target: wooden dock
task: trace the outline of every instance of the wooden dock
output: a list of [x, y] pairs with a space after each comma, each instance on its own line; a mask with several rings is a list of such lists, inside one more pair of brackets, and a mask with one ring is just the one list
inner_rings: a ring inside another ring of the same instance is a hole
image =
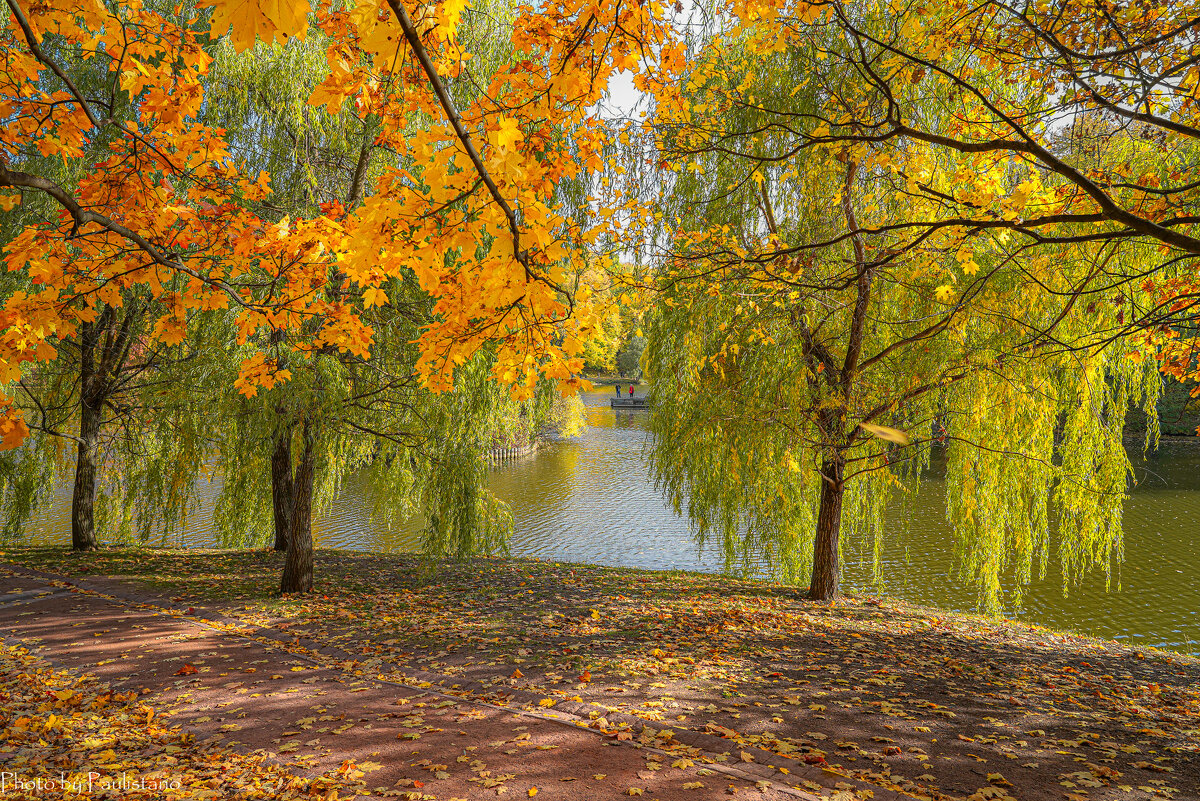
[[649, 408], [648, 399], [644, 396], [639, 397], [616, 397], [610, 398], [610, 403], [612, 408], [627, 408], [631, 409], [638, 408]]

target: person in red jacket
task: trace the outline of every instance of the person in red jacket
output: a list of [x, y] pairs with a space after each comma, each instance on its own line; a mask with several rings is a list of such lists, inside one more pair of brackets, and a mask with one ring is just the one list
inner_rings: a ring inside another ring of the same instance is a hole
[[634, 385], [631, 384], [628, 391], [629, 397], [631, 399], [633, 398], [634, 394]]

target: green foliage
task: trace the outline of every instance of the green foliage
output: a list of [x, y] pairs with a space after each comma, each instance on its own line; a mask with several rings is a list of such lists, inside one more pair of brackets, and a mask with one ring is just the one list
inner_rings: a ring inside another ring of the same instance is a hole
[[[116, 387], [106, 399], [99, 444], [100, 466], [96, 484], [95, 525], [108, 542], [161, 542], [184, 525], [196, 499], [196, 483], [209, 457], [211, 422], [193, 391], [203, 385], [209, 365], [203, 356], [219, 345], [207, 330], [193, 322], [193, 336], [177, 347], [148, 343], [144, 336], [157, 307], [144, 307], [132, 293], [120, 314], [133, 315], [131, 357], [117, 374], [103, 377]], [[70, 486], [74, 472], [80, 403], [79, 355], [76, 347], [63, 345], [56, 361], [26, 368], [17, 396], [31, 423], [31, 440], [16, 450], [0, 453], [0, 493], [6, 512], [3, 537], [18, 539], [32, 514], [54, 500], [54, 488]]]
[[[1156, 406], [1156, 414], [1161, 434], [1169, 436], [1195, 437], [1200, 426], [1200, 403], [1191, 395], [1194, 384], [1181, 382], [1170, 377], [1164, 377], [1161, 397]], [[1152, 420], [1142, 412], [1135, 410], [1130, 416], [1126, 429], [1127, 437], [1144, 437], [1147, 430], [1152, 424]]]
[[19, 540], [32, 515], [53, 496], [53, 487], [63, 474], [62, 454], [54, 452], [56, 447], [61, 448], [61, 441], [45, 437], [33, 438], [20, 448], [0, 454], [0, 501], [3, 505], [4, 519], [0, 539], [7, 541]]
[[609, 374], [616, 368], [616, 357], [623, 333], [622, 318], [617, 308], [613, 308], [601, 321], [600, 330], [597, 335], [586, 342], [583, 354], [585, 372], [591, 374]]
[[270, 201], [277, 215], [313, 213], [319, 204], [345, 200], [346, 177], [354, 171], [362, 147], [373, 137], [371, 120], [363, 121], [345, 109], [335, 115], [308, 104], [308, 98], [327, 73], [327, 40], [314, 30], [305, 40], [289, 39], [285, 45], [260, 43], [244, 53], [237, 53], [225, 39], [217, 45], [214, 62], [207, 77], [206, 98], [211, 124], [225, 128], [232, 152], [253, 172], [264, 171], [271, 175], [273, 194]]
[[619, 376], [641, 379], [642, 371], [640, 364], [641, 358], [646, 346], [646, 338], [639, 335], [634, 335], [624, 342], [616, 355], [616, 365]]

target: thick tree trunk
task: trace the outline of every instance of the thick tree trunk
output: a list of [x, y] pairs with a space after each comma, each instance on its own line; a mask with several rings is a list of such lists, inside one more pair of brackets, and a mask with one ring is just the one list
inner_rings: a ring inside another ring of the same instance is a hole
[[825, 459], [821, 468], [822, 490], [814, 546], [813, 572], [809, 590], [809, 599], [819, 601], [832, 601], [840, 596], [840, 560], [839, 551], [840, 529], [844, 488], [844, 462], [839, 454]]
[[288, 549], [281, 581], [281, 593], [304, 593], [313, 589], [313, 549], [311, 527], [311, 513], [315, 458], [315, 444], [309, 424], [305, 423], [303, 428], [304, 450], [297, 465], [292, 482], [292, 500]]
[[94, 513], [98, 464], [98, 444], [102, 420], [102, 394], [100, 387], [101, 376], [96, 373], [96, 350], [101, 331], [109, 316], [106, 308], [99, 322], [83, 322], [79, 334], [80, 358], [80, 423], [76, 470], [71, 509], [72, 549], [79, 551], [99, 548], [94, 526]]
[[92, 550], [99, 547], [94, 524], [94, 513], [99, 465], [99, 442], [103, 424], [104, 407], [111, 400], [116, 380], [125, 368], [141, 319], [141, 305], [132, 299], [124, 308], [124, 317], [118, 321], [118, 312], [111, 306], [104, 306], [96, 320], [82, 323], [79, 330], [80, 380], [80, 427], [75, 480], [72, 499], [72, 549], [77, 550]]
[[90, 406], [85, 400], [81, 405], [80, 440], [77, 447], [77, 461], [71, 513], [72, 535], [72, 550], [94, 550], [99, 547], [94, 528], [94, 516], [99, 438], [101, 419], [101, 410]]
[[274, 550], [281, 552], [288, 550], [293, 490], [291, 455], [291, 437], [289, 431], [279, 435], [273, 451], [271, 463], [271, 474], [274, 524], [275, 528]]
[[[816, 601], [831, 601], [840, 597], [840, 531], [845, 483], [844, 468], [845, 420], [831, 408], [822, 413], [821, 430], [826, 439], [837, 444], [824, 459], [820, 473], [822, 488], [814, 545], [813, 573], [809, 590], [809, 598]], [[842, 199], [842, 208], [855, 257], [857, 274], [856, 281], [857, 296], [851, 319], [846, 354], [835, 381], [830, 374], [826, 374], [841, 411], [851, 407], [850, 399], [855, 392], [870, 303], [872, 282], [879, 265], [868, 262], [852, 202], [852, 190], [858, 170], [857, 162], [847, 162]]]

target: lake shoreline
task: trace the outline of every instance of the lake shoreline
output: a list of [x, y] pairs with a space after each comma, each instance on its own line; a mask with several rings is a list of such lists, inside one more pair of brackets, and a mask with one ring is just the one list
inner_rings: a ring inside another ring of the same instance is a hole
[[[720, 574], [727, 564], [720, 537], [699, 541], [687, 516], [678, 516], [648, 472], [646, 412], [611, 409], [612, 387], [604, 391], [583, 393], [588, 429], [578, 438], [548, 440], [531, 457], [498, 453], [486, 473], [486, 488], [512, 511], [511, 553], [526, 557], [647, 569], [688, 569]], [[1124, 559], [1064, 582], [1055, 545], [1044, 577], [1039, 572], [1021, 588], [1007, 576], [1001, 612], [1015, 618], [1129, 643], [1195, 653], [1200, 642], [1200, 567], [1190, 546], [1177, 532], [1189, 530], [1200, 511], [1200, 438], [1164, 439], [1158, 451], [1142, 459], [1139, 442], [1127, 445], [1135, 468], [1122, 512]], [[890, 502], [878, 551], [870, 538], [846, 540], [843, 587], [970, 613], [976, 609], [977, 590], [960, 571], [957, 536], [946, 516], [945, 488], [937, 461], [915, 492], [898, 493]], [[314, 510], [313, 535], [315, 546], [399, 553], [419, 549], [424, 522], [419, 516], [390, 525], [373, 515], [391, 503], [369, 483], [352, 474], [340, 485], [337, 496]], [[196, 487], [195, 504], [185, 521], [164, 536], [155, 531], [151, 543], [220, 548], [243, 540], [225, 540], [214, 516], [220, 483], [204, 482]], [[25, 543], [63, 546], [69, 543], [71, 481], [65, 480], [27, 525]], [[745, 570], [768, 579], [772, 568], [761, 555], [752, 555]], [[131, 533], [124, 542], [135, 544], [139, 538]]]
[[[785, 584], [754, 576], [737, 577], [726, 573], [684, 569], [659, 569], [608, 565], [518, 556], [482, 555], [459, 561], [448, 559], [429, 559], [416, 552], [385, 552], [362, 549], [317, 547], [315, 553], [316, 593], [325, 592], [321, 580], [322, 562], [361, 558], [394, 562], [436, 577], [437, 569], [471, 564], [548, 566], [575, 571], [593, 571], [632, 579], [686, 577], [706, 581], [723, 581], [793, 598], [799, 603], [813, 603], [806, 598], [807, 588]], [[282, 561], [283, 555], [268, 547], [255, 549], [140, 545], [106, 546], [97, 551], [75, 552], [65, 548], [49, 546], [24, 546], [0, 543], [0, 561], [81, 577], [101, 578], [143, 589], [168, 587], [182, 591], [186, 589], [186, 576], [167, 570], [161, 580], [145, 580], [128, 575], [89, 571], [89, 557], [118, 556], [141, 554], [187, 558], [195, 556], [249, 555]], [[1200, 666], [1200, 654], [1140, 643], [1131, 644], [1066, 628], [1049, 626], [1006, 615], [992, 615], [907, 600], [890, 594], [847, 590], [839, 602], [885, 604], [931, 620], [954, 621], [961, 626], [1010, 627], [1023, 631], [1031, 631], [1125, 654], [1154, 653], [1193, 660]], [[203, 596], [203, 601], [233, 601], [237, 596], [223, 597], [219, 594]], [[260, 596], [266, 588], [258, 587]]]

